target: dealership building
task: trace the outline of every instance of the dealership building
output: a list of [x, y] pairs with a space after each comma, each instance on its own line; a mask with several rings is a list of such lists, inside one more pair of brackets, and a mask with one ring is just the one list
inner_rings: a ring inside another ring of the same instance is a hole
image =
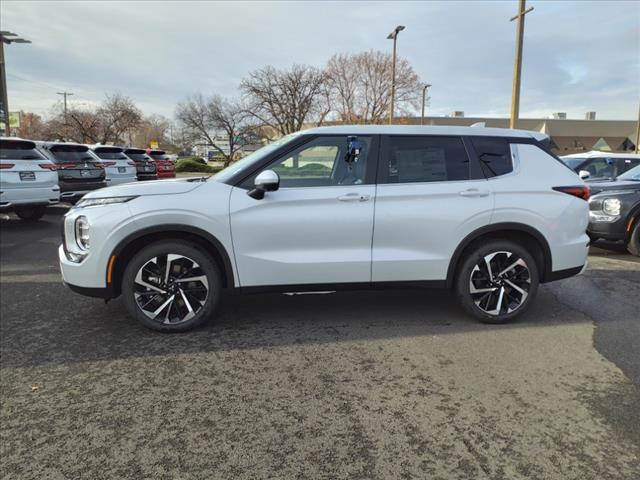
[[[540, 132], [549, 136], [551, 149], [558, 155], [563, 155], [593, 150], [616, 152], [635, 152], [638, 121], [628, 120], [595, 120], [595, 112], [588, 112], [584, 119], [567, 119], [564, 113], [554, 114], [553, 118], [527, 118], [519, 119], [517, 123], [518, 129]], [[495, 118], [465, 117], [463, 112], [454, 112], [453, 116], [443, 117], [424, 117], [424, 125], [470, 126], [476, 123], [484, 123], [486, 127], [509, 128], [509, 118]], [[404, 117], [393, 120], [398, 124], [421, 124], [421, 117]]]

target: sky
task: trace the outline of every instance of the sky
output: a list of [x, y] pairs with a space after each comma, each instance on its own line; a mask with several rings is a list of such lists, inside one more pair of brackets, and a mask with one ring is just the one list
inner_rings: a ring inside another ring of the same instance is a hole
[[[385, 37], [397, 24], [407, 27], [398, 37], [398, 54], [408, 59], [423, 82], [432, 84], [427, 115], [444, 116], [461, 109], [468, 116], [508, 117], [510, 107], [516, 24], [508, 19], [517, 12], [517, 1], [331, 2], [84, 1], [70, 2], [0, 1], [0, 26], [34, 42], [5, 46], [10, 111], [23, 110], [48, 115], [62, 99], [56, 92], [74, 92], [68, 101], [80, 107], [99, 103], [107, 92], [119, 92], [132, 98], [145, 114], [160, 114], [172, 118], [178, 101], [195, 92], [237, 97], [239, 81], [249, 72], [269, 64], [282, 69], [295, 63], [322, 66], [335, 53], [351, 53], [371, 49], [390, 51], [393, 43]], [[598, 119], [636, 119], [640, 100], [640, 1], [569, 1], [528, 0], [534, 11], [526, 15], [520, 117], [547, 117], [554, 112], [567, 112], [569, 118], [583, 118], [586, 111], [596, 111]]]

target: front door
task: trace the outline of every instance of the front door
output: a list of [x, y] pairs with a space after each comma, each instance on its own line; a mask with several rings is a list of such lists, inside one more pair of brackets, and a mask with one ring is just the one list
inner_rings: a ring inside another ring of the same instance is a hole
[[375, 192], [374, 186], [377, 146], [377, 138], [370, 136], [358, 137], [363, 146], [358, 157], [354, 159], [347, 156], [349, 140], [346, 135], [316, 137], [266, 166], [280, 175], [280, 189], [266, 193], [263, 199], [257, 201], [246, 194], [252, 186], [254, 176], [233, 189], [230, 201], [231, 228], [236, 265], [241, 286], [298, 285], [320, 286], [324, 284], [369, 282], [371, 278], [371, 253]]

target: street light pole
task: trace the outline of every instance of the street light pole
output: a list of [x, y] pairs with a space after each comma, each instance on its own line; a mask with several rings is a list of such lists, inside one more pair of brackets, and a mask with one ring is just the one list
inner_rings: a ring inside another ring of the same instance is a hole
[[423, 86], [422, 97], [422, 105], [421, 116], [421, 120], [420, 124], [423, 125], [424, 123], [425, 112], [426, 94], [428, 88], [432, 86], [431, 84], [426, 84]]
[[640, 104], [639, 106], [638, 119], [636, 137], [635, 147], [635, 152], [636, 154], [640, 154]]
[[525, 11], [526, 4], [526, 0], [519, 0], [519, 7], [518, 14], [511, 18], [510, 21], [517, 20], [516, 47], [513, 79], [510, 124], [510, 128], [512, 129], [516, 128], [516, 124], [519, 114], [520, 93], [521, 75], [522, 60], [523, 40], [525, 15], [533, 10], [533, 6]]
[[0, 100], [2, 103], [2, 117], [0, 120], [4, 122], [4, 134], [9, 136], [10, 132], [9, 119], [9, 115], [8, 96], [6, 78], [6, 68], [4, 56], [4, 44], [19, 43], [31, 43], [31, 41], [17, 37], [17, 34], [7, 31], [0, 31]]
[[395, 71], [396, 69], [396, 47], [397, 37], [399, 32], [405, 29], [404, 26], [398, 25], [387, 37], [387, 39], [392, 39], [393, 41], [392, 68], [391, 87], [390, 110], [389, 113], [389, 124], [393, 124], [394, 108], [395, 87], [396, 77]]

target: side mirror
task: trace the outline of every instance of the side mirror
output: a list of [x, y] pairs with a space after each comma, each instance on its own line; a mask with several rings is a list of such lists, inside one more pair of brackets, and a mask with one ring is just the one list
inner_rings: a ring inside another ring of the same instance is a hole
[[585, 180], [591, 177], [590, 172], [589, 172], [585, 170], [580, 170], [579, 173], [579, 177], [584, 180]]
[[274, 191], [278, 190], [280, 179], [278, 174], [272, 170], [266, 170], [262, 172], [255, 178], [254, 183], [255, 188], [246, 193], [254, 199], [260, 200], [264, 198], [265, 192]]

